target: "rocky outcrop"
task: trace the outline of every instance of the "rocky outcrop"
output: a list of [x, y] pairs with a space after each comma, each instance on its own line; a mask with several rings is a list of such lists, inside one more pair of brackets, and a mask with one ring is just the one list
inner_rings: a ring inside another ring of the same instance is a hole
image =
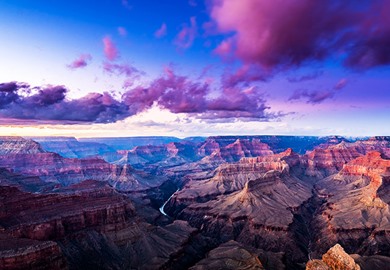
[[41, 153], [45, 152], [39, 144], [31, 140], [28, 140], [21, 137], [18, 137], [14, 136], [16, 137], [0, 137], [0, 155], [19, 154], [34, 154]]
[[328, 250], [328, 252], [322, 256], [322, 259], [325, 264], [331, 269], [341, 269], [360, 270], [360, 266], [356, 264], [352, 257], [349, 256], [339, 244], [336, 244], [335, 246]]
[[344, 249], [338, 244], [337, 244], [331, 248], [322, 256], [322, 260], [312, 260], [307, 263], [306, 268], [308, 270], [334, 270], [338, 269], [349, 270], [359, 270], [361, 269], [359, 265], [355, 263], [354, 259], [344, 251]]
[[0, 233], [0, 269], [6, 270], [27, 269], [38, 269], [57, 270], [68, 269], [66, 261], [58, 245], [52, 241], [39, 241], [23, 238], [15, 238], [4, 233]]
[[209, 252], [206, 258], [197, 263], [197, 264], [189, 269], [194, 270], [220, 269], [245, 270], [258, 270], [265, 269], [262, 264], [257, 255], [247, 250], [238, 243], [234, 241], [230, 241], [224, 244], [223, 244]]

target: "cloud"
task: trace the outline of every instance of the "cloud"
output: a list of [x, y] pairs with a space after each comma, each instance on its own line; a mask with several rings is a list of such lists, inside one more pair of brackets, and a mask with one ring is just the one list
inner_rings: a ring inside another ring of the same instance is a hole
[[119, 35], [123, 37], [127, 36], [127, 31], [125, 27], [118, 27], [117, 30]]
[[184, 24], [181, 30], [176, 37], [174, 43], [178, 48], [183, 49], [187, 49], [191, 47], [194, 41], [197, 34], [197, 27], [196, 18], [191, 16], [190, 21], [190, 25], [186, 24]]
[[[37, 87], [32, 88], [25, 84], [12, 82], [5, 84], [0, 84], [0, 90], [0, 118], [4, 121], [9, 118], [10, 124], [16, 119], [26, 123], [37, 120], [45, 122], [46, 121], [52, 124], [58, 124], [82, 122], [87, 123], [108, 123], [123, 119], [130, 115], [127, 106], [115, 99], [107, 93], [101, 94], [95, 93], [91, 93], [79, 99], [67, 100], [66, 95], [68, 91], [64, 86], [48, 86], [43, 88]], [[30, 95], [24, 95], [21, 90], [24, 90], [28, 88]]]
[[306, 103], [314, 104], [318, 104], [324, 102], [325, 100], [333, 98], [338, 92], [338, 91], [342, 89], [346, 86], [347, 82], [347, 79], [343, 78], [331, 89], [322, 91], [310, 91], [303, 89], [299, 89], [295, 91], [294, 92], [289, 98], [288, 100], [290, 101], [302, 99], [307, 99]]
[[124, 76], [125, 78], [122, 88], [127, 89], [133, 86], [134, 85], [134, 81], [144, 74], [144, 72], [137, 69], [137, 68], [130, 64], [125, 63], [121, 64], [112, 63], [110, 62], [104, 61], [103, 64], [103, 71], [109, 75]]
[[347, 85], [348, 81], [346, 78], [341, 79], [334, 87], [334, 90], [340, 90], [342, 89]]
[[315, 79], [323, 75], [324, 72], [322, 71], [317, 71], [298, 77], [291, 77], [287, 78], [288, 81], [292, 83], [294, 83], [306, 81]]
[[106, 57], [109, 61], [113, 61], [117, 59], [119, 55], [118, 51], [115, 45], [112, 41], [110, 37], [106, 36], [107, 37], [104, 37], [102, 41], [103, 41], [104, 49], [104, 53]]
[[107, 73], [111, 75], [123, 75], [127, 77], [132, 77], [141, 73], [143, 73], [133, 66], [129, 64], [117, 64], [108, 62], [104, 61], [106, 62], [103, 62], [103, 70]]
[[275, 119], [277, 116], [267, 113], [268, 107], [262, 93], [255, 87], [241, 88], [229, 87], [223, 88], [218, 96], [210, 98], [211, 86], [206, 82], [191, 81], [188, 77], [176, 75], [171, 68], [166, 68], [165, 75], [153, 81], [149, 87], [138, 87], [124, 94], [124, 101], [131, 109], [131, 111], [142, 111], [154, 105], [167, 110], [173, 113], [185, 113], [200, 119], [231, 119], [254, 120], [252, 119], [262, 120]]
[[67, 66], [68, 68], [73, 69], [83, 68], [87, 66], [92, 59], [92, 56], [89, 54], [83, 54], [81, 55], [71, 63], [68, 65]]
[[165, 36], [166, 36], [167, 32], [167, 26], [164, 22], [159, 29], [155, 31], [157, 32], [154, 33], [154, 36], [157, 38], [161, 38]]
[[345, 1], [277, 0], [273, 1], [257, 0], [213, 0], [210, 9], [212, 19], [216, 22], [219, 32], [227, 34], [215, 51], [221, 55], [232, 55], [246, 64], [256, 64], [265, 70], [276, 72], [298, 67], [313, 61], [321, 61], [331, 58], [343, 61], [345, 65], [351, 68], [363, 69], [390, 64], [390, 20], [387, 12], [390, 8], [390, 0], [372, 1]]
[[242, 65], [241, 67], [234, 71], [227, 71], [223, 74], [222, 79], [222, 83], [224, 87], [235, 87], [240, 84], [244, 84], [242, 85], [247, 86], [252, 82], [259, 81], [265, 81], [267, 80], [269, 76], [266, 71], [265, 71], [256, 65]]
[[43, 122], [60, 124], [81, 123], [87, 124], [96, 123], [112, 123], [143, 112], [153, 107], [162, 109], [174, 114], [185, 114], [194, 118], [210, 122], [218, 120], [222, 122], [233, 122], [237, 120], [248, 121], [268, 121], [272, 119], [277, 119], [284, 116], [280, 113], [274, 114], [268, 112], [269, 108], [262, 92], [256, 87], [242, 87], [226, 86], [219, 90], [213, 89], [208, 80], [193, 80], [186, 76], [177, 75], [171, 67], [166, 67], [164, 73], [158, 78], [154, 80], [147, 86], [133, 86], [134, 78], [140, 74], [138, 70], [130, 65], [105, 62], [104, 69], [109, 73], [126, 76], [125, 87], [125, 92], [120, 99], [116, 99], [113, 95], [106, 92], [102, 94], [98, 93], [91, 93], [81, 98], [75, 99], [67, 99], [68, 90], [63, 86], [32, 87], [26, 84], [14, 82], [0, 84], [0, 118], [2, 122], [12, 122], [18, 120], [18, 122]]

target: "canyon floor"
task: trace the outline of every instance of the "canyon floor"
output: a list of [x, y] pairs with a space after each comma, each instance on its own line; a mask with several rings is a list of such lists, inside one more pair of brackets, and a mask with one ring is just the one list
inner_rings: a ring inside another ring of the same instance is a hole
[[215, 136], [178, 139], [173, 137], [98, 138], [79, 139], [66, 137], [0, 137], [0, 269], [390, 269], [390, 137], [361, 138], [286, 136]]

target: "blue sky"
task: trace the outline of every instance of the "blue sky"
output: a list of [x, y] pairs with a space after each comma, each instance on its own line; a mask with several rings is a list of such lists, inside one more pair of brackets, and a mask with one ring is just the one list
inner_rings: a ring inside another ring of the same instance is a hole
[[[378, 11], [390, 7], [390, 0], [364, 1], [358, 6], [352, 2], [336, 1], [332, 4], [288, 1], [284, 3], [251, 0], [193, 1], [166, 0], [158, 1], [38, 1], [2, 0], [0, 4], [0, 31], [3, 37], [0, 46], [0, 83], [18, 82], [13, 89], [15, 97], [11, 102], [4, 83], [0, 103], [1, 134], [25, 135], [32, 132], [45, 135], [99, 136], [158, 135], [267, 134], [320, 135], [338, 134], [351, 136], [390, 135], [390, 99], [390, 20]], [[45, 103], [48, 95], [56, 95], [53, 102]], [[67, 110], [81, 107], [80, 112], [69, 114]], [[20, 86], [21, 82], [29, 84], [29, 92]], [[54, 86], [62, 86], [65, 90], [59, 90]], [[110, 49], [113, 56], [106, 55]]]

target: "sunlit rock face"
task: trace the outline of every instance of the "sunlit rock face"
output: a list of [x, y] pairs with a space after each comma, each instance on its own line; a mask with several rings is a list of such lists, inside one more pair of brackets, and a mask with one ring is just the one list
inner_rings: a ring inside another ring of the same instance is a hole
[[338, 244], [337, 244], [331, 248], [322, 256], [322, 260], [313, 260], [308, 262], [306, 266], [306, 270], [321, 270], [321, 269], [325, 270], [330, 269], [328, 270], [334, 269], [357, 270], [361, 270], [360, 266], [356, 263], [352, 257], [346, 253], [342, 247]]
[[317, 188], [322, 195], [327, 197], [326, 202], [319, 210], [318, 214], [315, 218], [315, 227], [317, 235], [318, 250], [323, 251], [330, 244], [339, 243], [343, 245], [349, 253], [369, 254], [386, 254], [390, 251], [388, 247], [389, 239], [387, 232], [390, 228], [389, 217], [390, 217], [388, 192], [389, 194], [390, 160], [382, 158], [382, 154], [378, 152], [369, 152], [368, 154], [357, 158], [344, 165], [338, 173], [328, 177], [318, 182]]

